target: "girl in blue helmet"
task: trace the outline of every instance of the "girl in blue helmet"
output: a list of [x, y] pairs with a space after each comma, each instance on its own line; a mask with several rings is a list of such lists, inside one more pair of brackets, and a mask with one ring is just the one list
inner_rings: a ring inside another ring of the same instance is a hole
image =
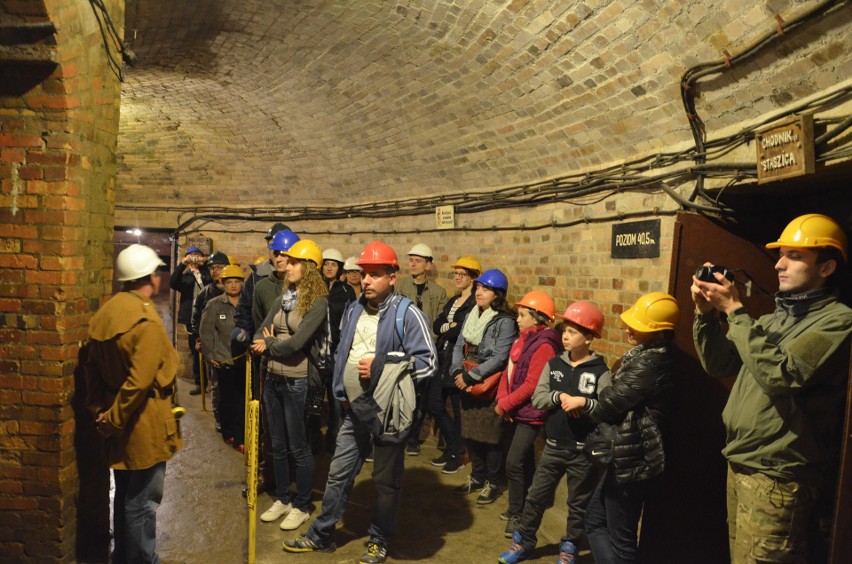
[[475, 281], [475, 306], [468, 315], [454, 348], [451, 373], [457, 388], [462, 391], [462, 437], [466, 440], [471, 459], [472, 470], [466, 482], [456, 489], [455, 493], [464, 494], [478, 491], [477, 504], [491, 504], [499, 495], [498, 485], [501, 479], [502, 455], [500, 444], [502, 419], [495, 411], [496, 384], [490, 392], [479, 393], [483, 384], [496, 374], [502, 373], [507, 364], [511, 347], [517, 336], [517, 327], [506, 300], [508, 281], [504, 273], [495, 268], [483, 272]]

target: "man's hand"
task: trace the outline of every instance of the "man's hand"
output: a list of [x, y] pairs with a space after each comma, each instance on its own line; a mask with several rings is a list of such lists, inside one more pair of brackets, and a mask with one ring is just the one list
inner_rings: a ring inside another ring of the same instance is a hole
[[266, 350], [266, 345], [265, 340], [261, 339], [253, 341], [250, 348], [253, 353], [258, 355], [263, 354]]
[[100, 436], [106, 438], [112, 435], [112, 431], [116, 428], [108, 422], [106, 416], [106, 412], [101, 412], [98, 416], [95, 422], [97, 431]]
[[195, 351], [198, 352], [202, 351], [202, 343], [200, 339], [197, 339], [195, 343]]
[[363, 380], [369, 380], [370, 376], [371, 366], [375, 356], [369, 355], [371, 356], [366, 356], [359, 360], [358, 366], [358, 370], [359, 378]]
[[[696, 306], [696, 310], [701, 313], [708, 313], [714, 309], [729, 314], [744, 305], [740, 302], [737, 287], [721, 273], [715, 272], [713, 274], [717, 281], [716, 283], [700, 281], [694, 276], [692, 277], [691, 294], [692, 299]], [[704, 266], [712, 266], [709, 262]]]

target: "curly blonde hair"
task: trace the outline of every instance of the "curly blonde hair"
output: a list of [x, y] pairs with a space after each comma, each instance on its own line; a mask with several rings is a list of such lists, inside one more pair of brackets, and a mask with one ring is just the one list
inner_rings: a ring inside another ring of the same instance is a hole
[[310, 310], [317, 298], [327, 296], [328, 294], [328, 288], [317, 266], [311, 261], [299, 259], [302, 269], [302, 278], [298, 287], [299, 296], [296, 306], [296, 311], [303, 316]]

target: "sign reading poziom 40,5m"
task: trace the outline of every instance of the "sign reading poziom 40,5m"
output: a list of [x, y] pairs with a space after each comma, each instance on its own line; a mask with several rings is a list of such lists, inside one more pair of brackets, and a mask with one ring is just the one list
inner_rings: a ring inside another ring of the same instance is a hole
[[814, 153], [813, 115], [800, 115], [789, 119], [757, 132], [756, 137], [758, 180], [759, 184], [814, 173]]

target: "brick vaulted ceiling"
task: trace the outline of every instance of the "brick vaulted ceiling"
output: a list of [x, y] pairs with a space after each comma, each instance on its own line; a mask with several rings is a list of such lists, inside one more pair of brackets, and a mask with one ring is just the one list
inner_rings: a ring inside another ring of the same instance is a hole
[[[655, 0], [340, 0], [127, 0], [125, 38], [138, 57], [123, 86], [119, 143], [118, 204], [187, 206], [233, 202], [244, 205], [329, 204], [402, 196], [455, 192], [537, 180], [692, 142], [680, 98], [679, 79], [685, 69], [699, 62], [720, 60], [723, 50], [733, 51], [776, 26], [775, 14], [789, 14], [818, 2], [718, 0], [663, 2]], [[724, 76], [705, 83], [698, 105], [710, 132], [739, 123], [834, 85], [852, 75], [852, 10], [847, 6], [833, 17], [821, 19]]]

